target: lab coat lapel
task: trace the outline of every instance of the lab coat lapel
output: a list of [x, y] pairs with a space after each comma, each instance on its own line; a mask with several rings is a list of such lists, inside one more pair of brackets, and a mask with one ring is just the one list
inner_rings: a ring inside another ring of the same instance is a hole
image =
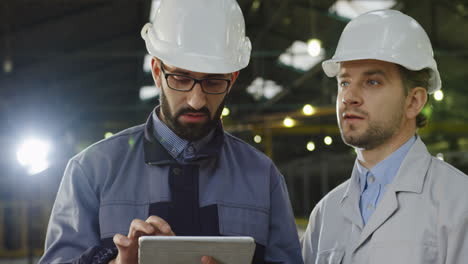
[[367, 224], [364, 228], [358, 243], [354, 248], [353, 251], [357, 250], [368, 238], [398, 210], [399, 204], [398, 198], [397, 196], [399, 192], [406, 192], [421, 193], [423, 188], [426, 175], [431, 162], [431, 157], [424, 144], [419, 137], [411, 148], [401, 165], [394, 180], [390, 185], [376, 209], [370, 218]]
[[341, 201], [341, 209], [344, 217], [362, 230], [363, 226], [363, 222], [359, 207], [360, 195], [360, 188], [358, 183], [358, 179], [359, 175], [358, 174], [357, 163], [358, 161], [356, 160], [350, 180], [346, 191]]
[[395, 191], [389, 188], [384, 195], [384, 196], [377, 207], [376, 210], [369, 219], [362, 232], [358, 243], [355, 247], [353, 251], [359, 248], [374, 232], [376, 230], [390, 218], [398, 208], [398, 203]]

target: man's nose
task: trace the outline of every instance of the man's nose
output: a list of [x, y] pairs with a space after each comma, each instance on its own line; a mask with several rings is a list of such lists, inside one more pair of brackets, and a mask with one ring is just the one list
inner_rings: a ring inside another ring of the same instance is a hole
[[363, 100], [362, 99], [358, 85], [350, 85], [350, 86], [343, 90], [342, 93], [341, 99], [341, 103], [348, 106], [357, 106], [361, 105]]
[[194, 109], [198, 110], [206, 106], [207, 100], [207, 96], [203, 91], [200, 83], [197, 83], [189, 93], [188, 96], [187, 103]]

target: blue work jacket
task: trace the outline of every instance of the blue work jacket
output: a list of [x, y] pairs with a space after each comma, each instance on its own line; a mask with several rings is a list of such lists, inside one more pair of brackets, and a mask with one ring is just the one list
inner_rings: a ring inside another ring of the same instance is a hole
[[302, 263], [300, 246], [286, 186], [283, 177], [269, 158], [256, 149], [224, 131], [220, 122], [211, 140], [198, 154], [196, 158], [185, 163], [177, 162], [154, 137], [151, 116], [145, 124], [127, 129], [109, 138], [96, 143], [71, 159], [65, 171], [51, 215], [46, 238], [45, 252], [39, 263], [98, 263], [101, 255], [115, 246], [111, 240], [116, 233], [127, 234], [132, 220], [136, 218], [144, 220], [151, 215], [157, 215], [168, 222], [176, 235], [203, 236], [252, 236], [257, 244], [253, 263]]

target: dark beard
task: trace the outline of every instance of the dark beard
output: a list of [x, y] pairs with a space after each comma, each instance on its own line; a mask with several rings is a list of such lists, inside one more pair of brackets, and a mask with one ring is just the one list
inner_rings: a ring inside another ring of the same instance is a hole
[[[165, 118], [166, 124], [173, 132], [181, 138], [190, 141], [196, 141], [208, 135], [219, 123], [221, 114], [225, 104], [225, 98], [221, 103], [216, 112], [213, 118], [211, 118], [211, 114], [208, 108], [204, 107], [198, 110], [196, 110], [188, 106], [179, 110], [175, 115], [172, 115], [170, 111], [169, 104], [166, 97], [162, 91], [160, 100], [161, 110]], [[199, 124], [195, 123], [182, 124], [182, 123], [178, 121], [179, 117], [186, 113], [202, 113], [207, 115], [209, 119], [206, 123]]]

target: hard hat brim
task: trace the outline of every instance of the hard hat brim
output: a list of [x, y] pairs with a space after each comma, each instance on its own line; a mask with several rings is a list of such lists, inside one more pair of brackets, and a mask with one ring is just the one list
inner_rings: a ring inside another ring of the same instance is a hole
[[[418, 64], [416, 63], [403, 65], [399, 62], [403, 61], [399, 57], [395, 55], [391, 56], [385, 56], [383, 51], [382, 54], [376, 54], [376, 56], [371, 56], [365, 51], [361, 54], [354, 54], [337, 58], [333, 58], [322, 62], [322, 68], [328, 77], [335, 77], [339, 74], [340, 68], [340, 63], [342, 62], [360, 60], [365, 60], [370, 59], [383, 61], [392, 63], [400, 65], [408, 70], [417, 71], [421, 70], [425, 68], [430, 68], [431, 72], [431, 77], [429, 81], [428, 93], [431, 94], [437, 90], [441, 89], [441, 81], [439, 73], [437, 67], [427, 67], [428, 63], [422, 64]], [[436, 65], [434, 62], [432, 65]]]

